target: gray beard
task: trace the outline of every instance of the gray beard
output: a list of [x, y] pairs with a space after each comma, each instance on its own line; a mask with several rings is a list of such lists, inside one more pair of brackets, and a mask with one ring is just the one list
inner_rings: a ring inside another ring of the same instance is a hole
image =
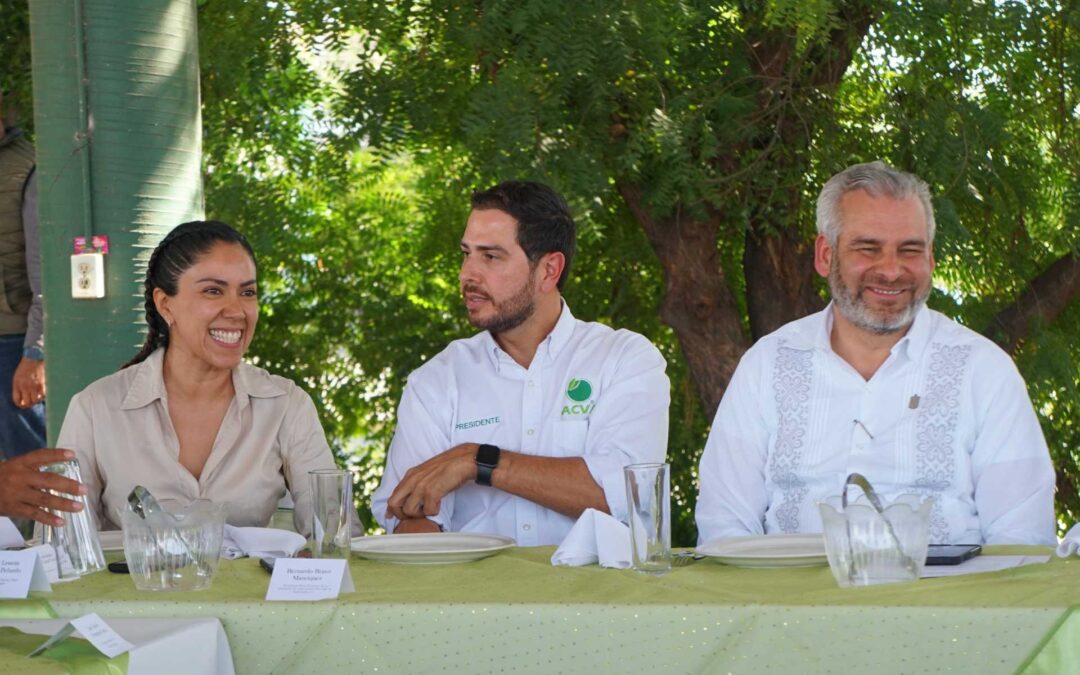
[[840, 313], [852, 324], [862, 329], [877, 335], [888, 335], [907, 329], [924, 305], [929, 295], [930, 288], [919, 294], [902, 310], [890, 316], [880, 316], [871, 311], [859, 296], [851, 292], [840, 277], [837, 259], [833, 256], [828, 282], [832, 299]]

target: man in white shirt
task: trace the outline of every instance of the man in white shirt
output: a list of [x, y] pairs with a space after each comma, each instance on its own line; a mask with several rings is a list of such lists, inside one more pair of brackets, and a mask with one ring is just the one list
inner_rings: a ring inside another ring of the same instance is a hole
[[700, 542], [741, 535], [822, 531], [816, 502], [840, 493], [848, 473], [861, 472], [887, 500], [906, 493], [932, 496], [931, 543], [1055, 544], [1054, 473], [1044, 439], [1022, 379], [1009, 356], [990, 341], [925, 306], [931, 285], [935, 221], [927, 185], [916, 177], [876, 162], [852, 166], [829, 180], [818, 197], [815, 269], [828, 280], [833, 302], [821, 312], [793, 322], [763, 338], [744, 355], [719, 406], [700, 465], [700, 493], [696, 514]]
[[664, 359], [653, 345], [637, 334], [575, 319], [561, 296], [575, 248], [575, 226], [566, 203], [552, 189], [538, 183], [510, 181], [475, 194], [461, 245], [463, 258], [458, 278], [470, 322], [483, 332], [455, 342], [410, 375], [399, 406], [397, 424], [382, 481], [373, 498], [372, 511], [388, 532], [466, 531], [511, 536], [523, 547], [559, 543], [584, 509], [592, 508], [626, 518], [623, 465], [664, 461], [667, 444], [669, 388]]

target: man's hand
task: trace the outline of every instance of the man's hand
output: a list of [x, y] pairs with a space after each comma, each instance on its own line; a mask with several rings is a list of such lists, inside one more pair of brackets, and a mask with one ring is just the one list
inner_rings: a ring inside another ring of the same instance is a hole
[[86, 486], [56, 474], [40, 471], [41, 465], [74, 459], [76, 454], [68, 450], [52, 449], [39, 449], [4, 462], [0, 463], [0, 516], [29, 518], [48, 525], [63, 526], [63, 519], [49, 513], [43, 509], [73, 512], [84, 508], [80, 503], [49, 494], [44, 490], [54, 490], [60, 493], [72, 495], [82, 495], [86, 493]]
[[456, 446], [408, 470], [389, 498], [386, 515], [401, 520], [433, 516], [439, 513], [443, 497], [470, 480], [475, 480], [476, 475], [475, 456], [479, 446], [474, 443], [465, 443]]
[[31, 359], [23, 357], [17, 365], [13, 378], [12, 400], [20, 408], [27, 409], [45, 399], [45, 374], [44, 361]]
[[441, 531], [439, 525], [433, 521], [427, 518], [415, 518], [409, 519], [401, 520], [395, 529], [394, 534], [423, 533], [437, 533]]

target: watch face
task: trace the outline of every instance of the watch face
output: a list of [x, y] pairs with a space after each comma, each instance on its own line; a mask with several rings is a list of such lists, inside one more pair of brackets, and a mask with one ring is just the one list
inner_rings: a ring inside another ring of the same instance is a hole
[[499, 448], [490, 444], [483, 444], [479, 446], [475, 459], [476, 463], [494, 467], [498, 464], [500, 452]]

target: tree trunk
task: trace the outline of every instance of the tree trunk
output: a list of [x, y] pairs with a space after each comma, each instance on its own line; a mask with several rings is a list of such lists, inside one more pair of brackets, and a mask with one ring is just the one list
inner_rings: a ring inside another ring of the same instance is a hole
[[820, 310], [825, 305], [814, 284], [816, 274], [813, 264], [813, 244], [792, 230], [788, 230], [773, 236], [763, 236], [753, 231], [747, 236], [744, 258], [744, 270], [747, 292], [747, 304], [753, 338], [756, 340], [776, 330], [787, 322]]
[[1080, 256], [1066, 255], [1054, 263], [1032, 281], [1016, 301], [998, 313], [983, 332], [988, 337], [996, 342], [1011, 355], [1040, 323], [1050, 323], [1067, 308], [1070, 303], [1080, 297]]
[[637, 186], [620, 183], [618, 188], [632, 214], [643, 228], [659, 258], [664, 271], [665, 291], [660, 310], [661, 319], [675, 331], [706, 415], [711, 419], [742, 355], [749, 346], [740, 318], [740, 310], [719, 264], [717, 222], [713, 220], [690, 221], [681, 219], [678, 214], [663, 221], [656, 221], [641, 202], [641, 191]]

